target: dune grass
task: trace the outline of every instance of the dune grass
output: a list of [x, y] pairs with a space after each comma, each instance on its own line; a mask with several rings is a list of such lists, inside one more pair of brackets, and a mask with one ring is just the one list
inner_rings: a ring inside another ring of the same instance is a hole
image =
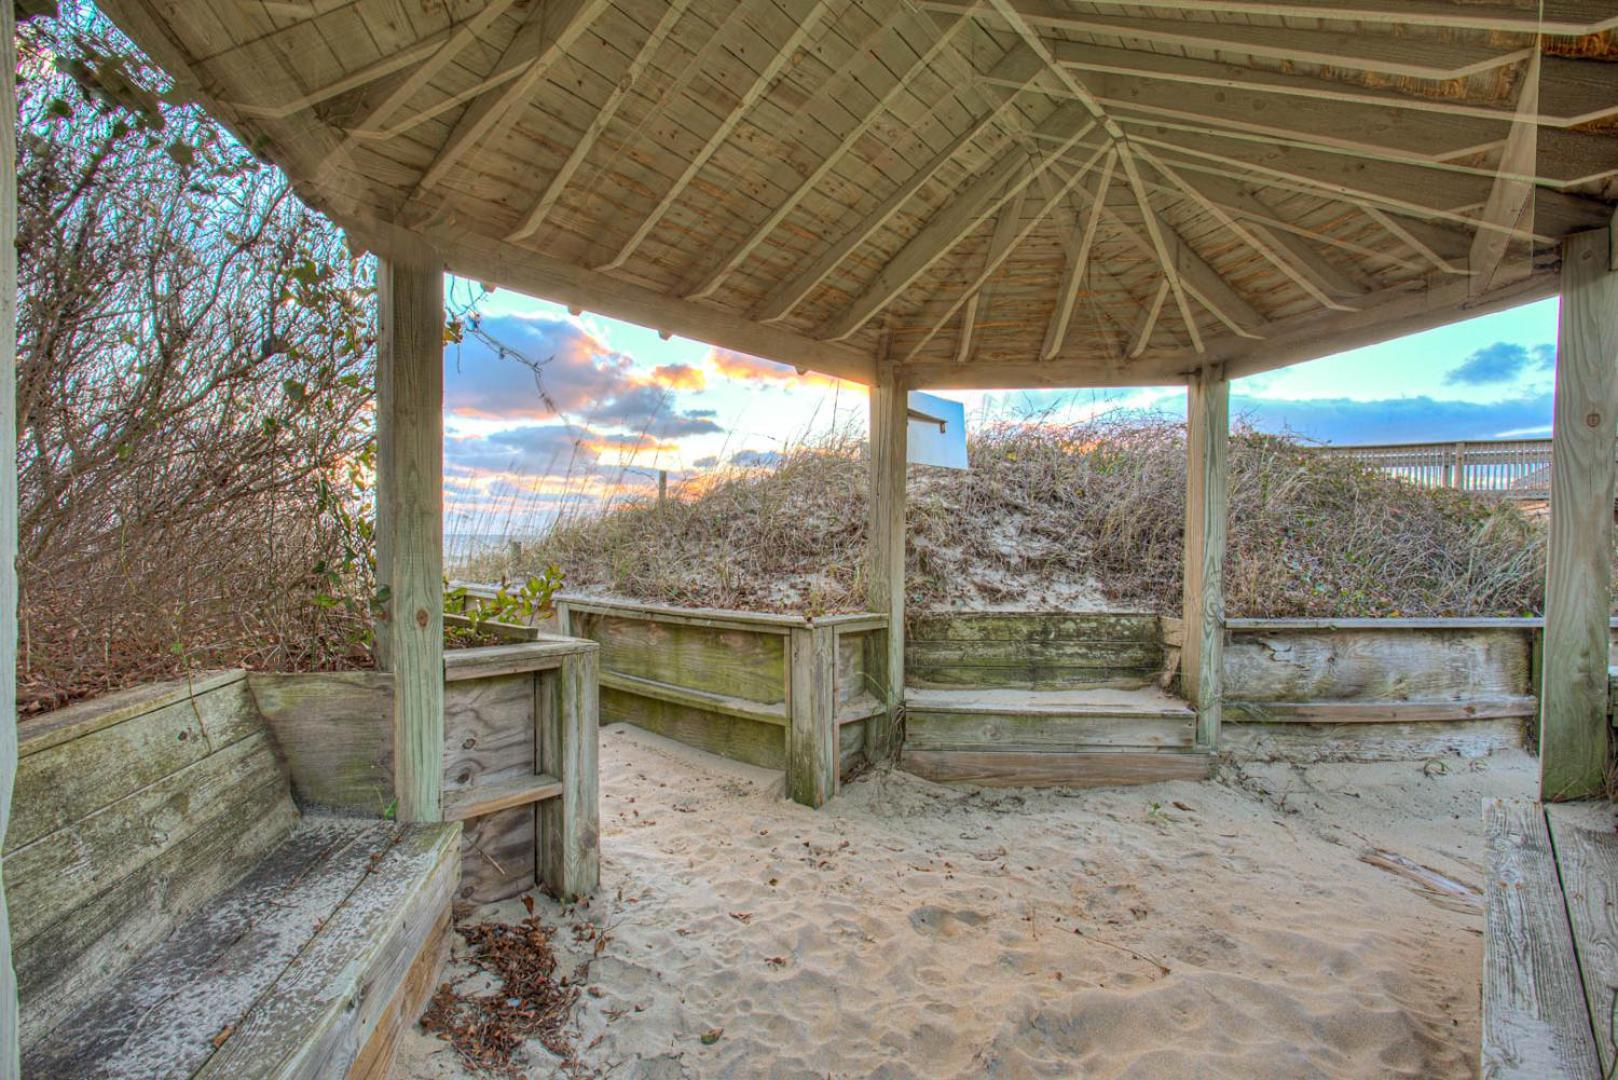
[[[1035, 421], [994, 424], [973, 433], [967, 472], [910, 468], [907, 592], [912, 608], [1106, 609], [1175, 612], [1180, 602], [1185, 473], [1183, 425], [1155, 417], [1125, 416], [1068, 424]], [[1232, 434], [1230, 547], [1226, 581], [1227, 612], [1234, 617], [1535, 615], [1543, 608], [1544, 528], [1509, 501], [1445, 490], [1419, 489], [1366, 466], [1322, 455], [1296, 439], [1239, 428]], [[844, 433], [799, 445], [769, 469], [734, 469], [680, 486], [666, 503], [630, 502], [595, 517], [575, 518], [524, 545], [522, 555], [484, 555], [459, 570], [471, 579], [517, 577], [554, 562], [562, 568], [569, 589], [670, 604], [814, 614], [862, 609], [867, 469], [863, 442]]]

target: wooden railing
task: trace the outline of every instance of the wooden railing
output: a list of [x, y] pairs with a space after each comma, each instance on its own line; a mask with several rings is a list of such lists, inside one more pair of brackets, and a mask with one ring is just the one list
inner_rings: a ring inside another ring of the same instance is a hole
[[1497, 493], [1523, 499], [1545, 499], [1549, 497], [1552, 442], [1548, 439], [1519, 439], [1470, 442], [1443, 442], [1330, 446], [1321, 447], [1321, 453], [1346, 458], [1383, 470], [1419, 486]]

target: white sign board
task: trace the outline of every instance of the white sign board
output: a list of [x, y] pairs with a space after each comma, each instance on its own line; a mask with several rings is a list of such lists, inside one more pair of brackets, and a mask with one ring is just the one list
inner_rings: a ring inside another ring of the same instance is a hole
[[909, 420], [907, 438], [909, 463], [929, 465], [961, 470], [968, 469], [964, 403], [910, 390], [908, 397]]

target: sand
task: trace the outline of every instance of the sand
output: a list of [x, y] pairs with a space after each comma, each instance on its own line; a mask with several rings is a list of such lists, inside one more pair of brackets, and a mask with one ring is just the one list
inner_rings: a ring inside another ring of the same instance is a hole
[[[1223, 1077], [1466, 1077], [1476, 1072], [1481, 928], [1474, 888], [1482, 878], [1481, 798], [1531, 792], [1536, 763], [1524, 753], [1420, 763], [1223, 766], [1218, 780], [1069, 793], [956, 789], [886, 770], [862, 777], [819, 813], [782, 800], [779, 775], [714, 758], [629, 727], [613, 726], [602, 734], [603, 889], [587, 909], [537, 908], [550, 922], [591, 921], [611, 929], [576, 1013], [576, 1045], [587, 1072], [628, 1077], [792, 1076]], [[447, 1045], [413, 1031], [401, 1051], [398, 1076], [464, 1077]], [[1359, 858], [1368, 849], [1385, 849], [1460, 882], [1463, 895], [1435, 892]], [[556, 1061], [534, 1043], [524, 1070], [531, 1078], [556, 1073]], [[519, 903], [485, 907], [478, 917], [521, 918]]]

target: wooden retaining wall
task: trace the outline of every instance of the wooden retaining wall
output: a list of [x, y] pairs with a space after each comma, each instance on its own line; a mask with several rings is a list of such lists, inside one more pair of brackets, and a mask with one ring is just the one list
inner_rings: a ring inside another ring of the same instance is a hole
[[787, 794], [805, 805], [818, 806], [833, 795], [842, 778], [866, 759], [867, 724], [888, 722], [882, 692], [887, 618], [868, 614], [807, 618], [782, 615], [665, 607], [568, 595], [559, 598], [558, 616], [567, 633], [600, 643], [601, 722], [626, 722], [725, 757], [785, 772]]
[[1243, 756], [1290, 759], [1328, 757], [1374, 760], [1423, 758], [1448, 751], [1476, 757], [1501, 748], [1530, 746], [1529, 732], [1537, 712], [1535, 661], [1540, 619], [1229, 619], [1225, 663], [1225, 729], [1220, 748]]
[[989, 613], [959, 613], [920, 614], [907, 619], [905, 643], [906, 685], [918, 689], [990, 688], [995, 689], [1056, 690], [1100, 688], [1135, 689], [1157, 682], [1165, 664], [1159, 617], [1139, 614]]
[[143, 687], [72, 706], [20, 725], [19, 767], [11, 820], [4, 842], [4, 871], [18, 989], [27, 1006], [22, 1015], [24, 1045], [49, 1030], [286, 839], [298, 817], [269, 730], [255, 707], [244, 672], [236, 671]]
[[[445, 818], [463, 821], [463, 865], [458, 902], [474, 905], [514, 896], [541, 883], [562, 894], [588, 893], [597, 879], [598, 795], [594, 643], [535, 635], [529, 641], [445, 653], [443, 796]], [[254, 673], [248, 678], [255, 698], [284, 752], [298, 804], [332, 812], [369, 816], [386, 815], [394, 804], [392, 678], [384, 672], [281, 675]]]

